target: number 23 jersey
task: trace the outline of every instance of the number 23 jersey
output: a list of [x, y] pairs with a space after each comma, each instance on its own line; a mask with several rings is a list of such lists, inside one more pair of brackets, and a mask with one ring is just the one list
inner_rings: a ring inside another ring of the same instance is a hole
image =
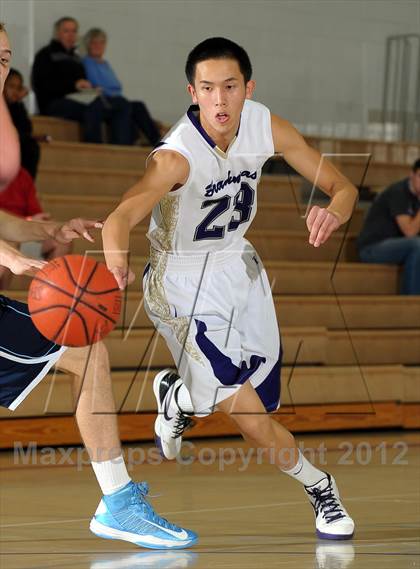
[[153, 209], [148, 235], [154, 249], [176, 255], [199, 255], [241, 246], [242, 240], [256, 213], [257, 205], [257, 187], [263, 164], [275, 153], [271, 128], [271, 116], [268, 108], [257, 102], [245, 100], [238, 131], [226, 152], [218, 148], [199, 123], [198, 106], [191, 106], [187, 113], [179, 120], [152, 153], [164, 150], [173, 150], [184, 156], [189, 162], [190, 170], [187, 182], [181, 187], [168, 193]]

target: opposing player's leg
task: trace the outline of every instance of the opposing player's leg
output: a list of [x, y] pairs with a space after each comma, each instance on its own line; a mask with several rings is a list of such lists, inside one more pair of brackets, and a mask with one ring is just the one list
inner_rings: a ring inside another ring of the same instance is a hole
[[129, 541], [143, 547], [162, 549], [173, 549], [191, 546], [198, 540], [195, 533], [172, 524], [158, 515], [147, 501], [148, 486], [146, 482], [134, 483], [129, 477], [122, 453], [120, 442], [115, 406], [112, 390], [110, 369], [107, 349], [101, 341], [90, 347], [68, 349], [57, 363], [57, 367], [74, 375], [74, 394], [76, 405], [76, 418], [81, 435], [92, 461], [92, 466], [102, 490], [103, 496], [90, 524], [91, 531], [100, 537]]
[[173, 525], [158, 516], [146, 501], [147, 487], [146, 483], [134, 484], [128, 475], [122, 455], [115, 412], [107, 350], [101, 341], [90, 348], [71, 348], [67, 350], [44, 338], [33, 325], [26, 304], [0, 296], [1, 325], [0, 330], [0, 405], [12, 410], [17, 408], [57, 362], [59, 368], [75, 376], [74, 391], [76, 403], [76, 417], [82, 437], [89, 452], [94, 470], [104, 495], [92, 522], [91, 529], [103, 537], [127, 540], [146, 547], [163, 548], [185, 547], [195, 542], [195, 534]]
[[[68, 348], [57, 362], [56, 367], [73, 375], [74, 379], [72, 387], [76, 420], [86, 448], [92, 461], [106, 461], [114, 459], [122, 455], [114, 400], [112, 389], [108, 352], [102, 341], [93, 345], [81, 348]], [[128, 475], [124, 474], [121, 485], [126, 485], [130, 480]], [[116, 480], [115, 485], [120, 485]], [[110, 486], [110, 490], [116, 489]], [[108, 482], [104, 480], [104, 485]]]
[[274, 458], [275, 465], [282, 471], [303, 484], [307, 495], [314, 509], [316, 521], [316, 530], [318, 537], [326, 539], [350, 539], [354, 532], [354, 523], [342, 504], [334, 478], [329, 473], [321, 471], [315, 467], [305, 458], [297, 447], [293, 435], [267, 413], [261, 400], [252, 384], [248, 382], [238, 390], [236, 394], [218, 404], [218, 409], [227, 414], [233, 420], [244, 437], [249, 443], [264, 451], [269, 456]]

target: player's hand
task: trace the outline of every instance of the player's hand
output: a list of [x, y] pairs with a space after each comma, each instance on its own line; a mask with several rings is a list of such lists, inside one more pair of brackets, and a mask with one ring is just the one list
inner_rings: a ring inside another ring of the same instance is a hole
[[35, 275], [36, 272], [44, 267], [48, 263], [45, 261], [28, 258], [19, 252], [17, 251], [15, 252], [11, 252], [7, 264], [8, 268], [16, 275], [21, 275], [23, 274], [31, 276]]
[[315, 247], [318, 247], [327, 241], [333, 232], [339, 228], [340, 223], [337, 217], [325, 208], [321, 208], [318, 206], [313, 206], [310, 211], [307, 217], [306, 222], [308, 229], [310, 232], [309, 243]]
[[135, 280], [135, 274], [127, 267], [115, 267], [109, 270], [114, 276], [120, 289], [123, 290]]
[[75, 218], [62, 224], [58, 224], [52, 236], [58, 243], [68, 243], [77, 238], [82, 237], [93, 243], [94, 240], [89, 230], [94, 229], [100, 229], [103, 227], [103, 223], [99, 221], [87, 220], [80, 218]]

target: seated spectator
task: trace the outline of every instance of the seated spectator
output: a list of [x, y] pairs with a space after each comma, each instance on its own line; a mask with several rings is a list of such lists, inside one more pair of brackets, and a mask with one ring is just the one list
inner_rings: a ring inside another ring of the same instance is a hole
[[[27, 171], [21, 167], [16, 177], [0, 194], [0, 209], [12, 214], [28, 219], [40, 221], [46, 221], [50, 219], [51, 215], [43, 211], [36, 194], [36, 190], [32, 179]], [[43, 259], [48, 260], [71, 253], [72, 244], [61, 244], [51, 238], [42, 242], [41, 247], [41, 252]], [[6, 267], [0, 267], [0, 289], [8, 289], [12, 277], [12, 273]], [[18, 246], [14, 242], [13, 246]]]
[[40, 156], [40, 148], [38, 142], [32, 135], [32, 124], [27, 112], [26, 108], [22, 100], [28, 93], [28, 89], [24, 86], [22, 74], [15, 69], [11, 68], [4, 87], [4, 96], [13, 122], [18, 132], [21, 152], [21, 164], [35, 180]]
[[[92, 28], [86, 33], [84, 42], [88, 55], [83, 58], [83, 62], [87, 78], [94, 87], [99, 87], [107, 98], [112, 101], [115, 98], [122, 98], [122, 86], [114, 71], [108, 61], [104, 59], [107, 41], [107, 36], [105, 32], [98, 28]], [[145, 104], [140, 101], [131, 101], [132, 111], [133, 128], [132, 135], [132, 143], [138, 138], [138, 130], [142, 131], [149, 141], [154, 146], [159, 142], [161, 135], [158, 127], [152, 118]]]
[[361, 260], [368, 263], [385, 263], [403, 265], [403, 276], [401, 288], [401, 293], [409, 295], [420, 295], [420, 158], [414, 164], [409, 177], [393, 184], [376, 197], [367, 214], [358, 242], [359, 255]]
[[87, 80], [81, 59], [76, 52], [76, 42], [78, 30], [78, 23], [74, 18], [64, 17], [57, 21], [54, 28], [55, 36], [48, 45], [38, 51], [35, 58], [32, 73], [32, 84], [36, 95], [40, 113], [45, 115], [77, 121], [81, 123], [85, 142], [102, 143], [102, 121], [108, 122], [111, 127], [111, 144], [130, 144], [131, 138], [131, 107], [121, 96], [108, 100], [102, 96], [99, 90], [93, 88], [91, 83]]

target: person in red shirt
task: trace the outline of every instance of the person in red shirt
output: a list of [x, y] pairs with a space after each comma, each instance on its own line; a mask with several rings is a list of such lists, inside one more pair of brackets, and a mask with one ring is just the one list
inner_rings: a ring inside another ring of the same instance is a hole
[[18, 133], [20, 145], [21, 157], [21, 164], [35, 181], [40, 157], [40, 147], [38, 140], [44, 140], [48, 137], [34, 137], [32, 123], [23, 101], [29, 92], [24, 83], [22, 73], [11, 67], [4, 86], [4, 98], [14, 125]]
[[[17, 216], [26, 218], [28, 220], [43, 221], [47, 221], [51, 219], [50, 214], [43, 211], [37, 196], [36, 189], [31, 175], [21, 166], [17, 175], [0, 194], [0, 209]], [[71, 243], [62, 244], [52, 239], [48, 239], [42, 242], [40, 251], [42, 258], [48, 261], [54, 258], [68, 254], [71, 252], [72, 247]], [[0, 267], [0, 289], [7, 289], [10, 285], [12, 274], [6, 267]], [[18, 246], [14, 242], [12, 246]]]

